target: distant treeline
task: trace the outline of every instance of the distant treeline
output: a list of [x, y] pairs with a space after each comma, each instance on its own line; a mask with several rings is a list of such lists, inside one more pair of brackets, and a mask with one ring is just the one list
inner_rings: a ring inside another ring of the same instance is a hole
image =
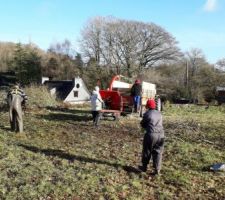
[[[221, 59], [214, 65], [209, 64], [201, 50], [197, 48], [193, 49], [186, 53], [181, 52], [177, 45], [176, 39], [169, 33], [161, 27], [153, 23], [146, 23], [134, 21], [130, 21], [113, 18], [96, 17], [85, 24], [79, 46], [80, 52], [74, 50], [70, 41], [66, 40], [61, 43], [52, 44], [47, 51], [44, 51], [33, 43], [27, 44], [4, 42], [0, 42], [0, 72], [14, 71], [16, 79], [23, 85], [27, 85], [35, 83], [40, 83], [42, 76], [50, 77], [54, 80], [60, 80], [71, 79], [77, 76], [82, 77], [90, 90], [94, 87], [97, 82], [100, 82], [102, 88], [107, 88], [113, 75], [117, 74], [121, 74], [129, 78], [132, 82], [137, 78], [150, 82], [155, 83], [159, 94], [170, 100], [182, 98], [203, 101], [211, 101], [215, 99], [215, 86], [225, 86], [225, 75], [223, 70], [225, 67], [225, 59]], [[3, 84], [3, 78], [1, 78], [0, 84]]]

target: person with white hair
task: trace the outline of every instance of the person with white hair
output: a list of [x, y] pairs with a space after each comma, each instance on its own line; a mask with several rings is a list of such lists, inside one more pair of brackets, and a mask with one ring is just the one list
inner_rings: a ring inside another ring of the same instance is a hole
[[96, 86], [93, 91], [90, 99], [91, 99], [92, 114], [93, 118], [93, 122], [94, 126], [98, 127], [100, 119], [100, 110], [102, 110], [102, 107], [103, 101], [99, 92], [99, 90], [100, 90], [98, 86]]

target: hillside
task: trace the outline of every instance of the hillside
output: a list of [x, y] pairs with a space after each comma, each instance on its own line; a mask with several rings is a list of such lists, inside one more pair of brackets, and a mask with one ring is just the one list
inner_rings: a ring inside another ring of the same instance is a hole
[[51, 106], [39, 108], [28, 107], [24, 115], [24, 126], [25, 132], [21, 134], [16, 134], [10, 131], [7, 110], [2, 111], [0, 117], [0, 199], [37, 199], [41, 200], [64, 199], [149, 199], [225, 199], [225, 172], [209, 172], [209, 166], [215, 163], [225, 163], [225, 128], [224, 107], [198, 107], [194, 106], [186, 107], [167, 106], [163, 112], [165, 132], [167, 137], [163, 161], [162, 175], [155, 177], [151, 175], [151, 167], [147, 173], [138, 173], [136, 167], [140, 164], [143, 134], [139, 125], [140, 119], [133, 117], [123, 117], [118, 121], [102, 120], [99, 129], [93, 128], [88, 108], [80, 107], [70, 108]]

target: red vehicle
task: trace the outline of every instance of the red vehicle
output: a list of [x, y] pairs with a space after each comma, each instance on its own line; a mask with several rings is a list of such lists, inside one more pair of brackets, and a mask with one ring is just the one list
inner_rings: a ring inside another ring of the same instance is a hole
[[[106, 109], [102, 110], [103, 116], [111, 116], [115, 119], [121, 115], [121, 113], [132, 113], [133, 109], [133, 99], [130, 94], [130, 91], [132, 86], [133, 85], [126, 82], [121, 81], [121, 79], [125, 77], [120, 75], [116, 75], [111, 80], [109, 88], [106, 90], [100, 90], [100, 94], [102, 98], [105, 103], [105, 108]], [[145, 106], [148, 99], [152, 98], [155, 99], [157, 106], [157, 110], [161, 110], [161, 101], [158, 95], [156, 95], [156, 85], [148, 82], [143, 81], [141, 82], [142, 88], [141, 102], [140, 109], [140, 116], [142, 116], [145, 110]]]
[[131, 96], [130, 95], [130, 89], [132, 86], [133, 85], [122, 81], [121, 82], [121, 78], [124, 77], [120, 75], [116, 75], [111, 80], [109, 88], [106, 90], [100, 90], [100, 94], [105, 104], [105, 109], [102, 110], [103, 116], [111, 116], [115, 118], [113, 119], [117, 119], [121, 114], [122, 113], [131, 113], [133, 108], [133, 101]]

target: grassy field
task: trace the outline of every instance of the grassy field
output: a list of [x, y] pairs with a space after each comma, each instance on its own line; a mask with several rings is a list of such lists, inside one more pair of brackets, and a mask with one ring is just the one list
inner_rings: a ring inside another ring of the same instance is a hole
[[65, 108], [53, 105], [48, 107], [29, 107], [24, 115], [24, 133], [17, 134], [10, 131], [7, 109], [2, 109], [0, 117], [0, 199], [4, 200], [23, 200], [30, 199], [49, 200], [110, 199], [225, 199], [225, 172], [213, 172], [209, 170], [210, 165], [217, 163], [225, 163], [225, 107], [210, 107], [206, 109], [202, 106], [191, 106], [187, 107], [167, 106], [163, 112], [166, 142], [163, 160], [162, 175], [155, 177], [151, 175], [152, 169], [150, 164], [148, 173], [139, 173], [135, 168], [140, 164], [141, 156], [143, 133], [139, 126], [140, 118], [131, 116], [123, 117], [118, 121], [102, 120], [99, 130], [93, 127], [89, 110], [81, 107]]

